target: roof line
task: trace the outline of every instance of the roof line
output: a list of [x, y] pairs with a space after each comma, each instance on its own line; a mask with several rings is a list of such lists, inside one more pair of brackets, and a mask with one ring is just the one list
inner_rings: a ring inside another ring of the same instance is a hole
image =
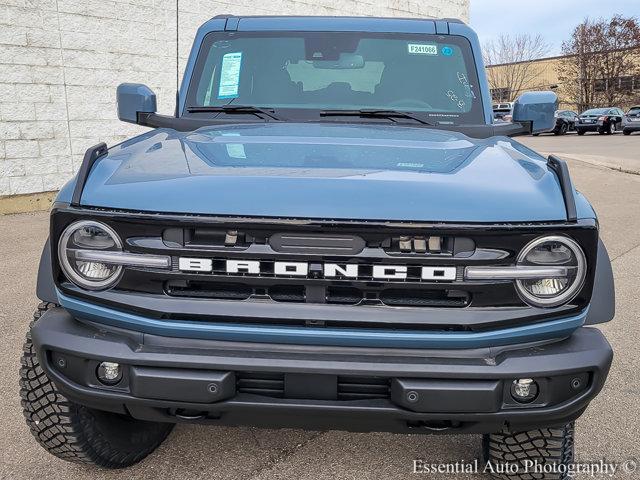
[[463, 20], [455, 18], [447, 17], [440, 18], [436, 17], [378, 17], [368, 16], [346, 15], [333, 16], [325, 15], [237, 15], [222, 13], [211, 18], [208, 20], [235, 18], [242, 19], [246, 18], [259, 19], [297, 19], [302, 18], [306, 19], [311, 18], [342, 19], [356, 19], [365, 21], [370, 20], [408, 20], [420, 22], [421, 21], [444, 21], [450, 23], [466, 24]]

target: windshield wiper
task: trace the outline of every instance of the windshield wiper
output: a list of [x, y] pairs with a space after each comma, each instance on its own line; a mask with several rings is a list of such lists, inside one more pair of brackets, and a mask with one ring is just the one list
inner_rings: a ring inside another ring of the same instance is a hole
[[406, 118], [414, 120], [422, 124], [433, 126], [436, 126], [434, 124], [412, 113], [402, 111], [381, 109], [367, 109], [345, 110], [336, 109], [338, 110], [326, 110], [320, 111], [320, 116], [357, 116], [365, 118], [387, 118], [395, 121], [394, 118]]
[[272, 119], [280, 121], [282, 119], [269, 110], [254, 106], [246, 105], [234, 105], [210, 106], [195, 106], [187, 107], [187, 111], [191, 113], [218, 113], [241, 114], [253, 114], [259, 117], [262, 115], [266, 116]]

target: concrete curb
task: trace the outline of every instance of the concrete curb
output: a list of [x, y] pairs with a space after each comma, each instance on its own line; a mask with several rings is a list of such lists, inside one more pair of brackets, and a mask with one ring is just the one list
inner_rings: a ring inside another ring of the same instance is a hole
[[561, 155], [567, 158], [573, 160], [600, 166], [625, 173], [637, 175], [640, 175], [640, 169], [636, 166], [628, 165], [628, 162], [623, 159], [619, 159], [618, 161], [612, 161], [606, 157], [591, 155], [581, 155], [580, 157], [565, 155]]
[[[612, 159], [608, 157], [593, 155], [581, 155], [577, 156], [563, 153], [554, 154], [562, 158], [570, 160], [607, 168], [624, 173], [636, 175], [640, 175], [640, 168], [634, 165], [629, 165], [630, 161], [623, 159]], [[548, 156], [548, 152], [543, 155]]]
[[56, 191], [49, 192], [45, 192], [19, 195], [0, 196], [0, 215], [22, 213], [48, 210], [50, 207], [58, 192]]

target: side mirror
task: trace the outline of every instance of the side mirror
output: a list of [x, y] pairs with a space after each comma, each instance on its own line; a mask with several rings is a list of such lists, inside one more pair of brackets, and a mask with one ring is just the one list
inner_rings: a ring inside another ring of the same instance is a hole
[[155, 93], [146, 85], [133, 83], [122, 83], [117, 88], [117, 102], [118, 118], [122, 121], [137, 124], [141, 124], [141, 120], [139, 114], [144, 113], [148, 114], [155, 113], [157, 109], [157, 102]]
[[553, 129], [556, 121], [554, 115], [558, 107], [558, 99], [556, 93], [549, 91], [542, 91], [538, 92], [527, 92], [521, 95], [516, 101], [513, 108], [513, 123], [530, 124], [530, 133], [542, 133]]

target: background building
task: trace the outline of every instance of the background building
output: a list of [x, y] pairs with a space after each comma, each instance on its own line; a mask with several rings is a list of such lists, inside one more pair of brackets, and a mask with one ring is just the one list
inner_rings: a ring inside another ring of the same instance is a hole
[[[173, 113], [176, 87], [176, 0], [0, 0], [0, 214], [4, 203], [17, 201], [2, 196], [54, 191], [60, 188], [75, 172], [87, 147], [103, 140], [111, 145], [145, 129], [117, 121], [115, 94], [117, 84], [125, 81], [146, 83], [157, 93], [161, 113]], [[184, 0], [179, 2], [180, 66], [184, 66], [197, 27], [213, 16], [224, 13], [240, 15], [355, 15], [417, 17], [454, 17], [468, 21], [470, 0], [434, 0], [427, 2], [408, 0], [203, 0]], [[51, 195], [36, 195], [18, 201], [23, 202], [46, 202]]]
[[[560, 80], [558, 69], [561, 63], [570, 57], [556, 56], [527, 62], [528, 68], [526, 74], [512, 71], [518, 63], [487, 66], [492, 96], [495, 102], [511, 102], [523, 91], [548, 90], [553, 90], [559, 95], [560, 109], [580, 110], [581, 100], [572, 86]], [[614, 78], [593, 78], [593, 90], [596, 96], [591, 107], [604, 106], [609, 106], [604, 95], [599, 95], [612, 88], [623, 94], [624, 99], [620, 105], [612, 105], [625, 109], [632, 105], [640, 104], [640, 76], [636, 73], [627, 73]], [[510, 88], [506, 86], [510, 83], [509, 79], [518, 76], [526, 78], [520, 90], [515, 92]], [[640, 49], [638, 49], [636, 59], [640, 66]], [[576, 77], [575, 82], [581, 81]]]

